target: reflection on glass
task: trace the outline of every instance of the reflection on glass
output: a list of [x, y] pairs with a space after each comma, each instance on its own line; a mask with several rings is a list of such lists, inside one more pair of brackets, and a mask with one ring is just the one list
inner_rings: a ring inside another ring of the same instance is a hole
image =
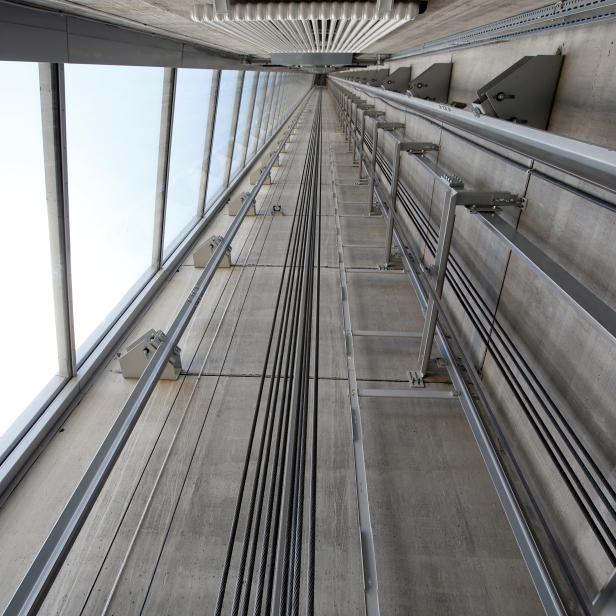
[[78, 348], [90, 337], [150, 266], [152, 249], [159, 134], [162, 100], [163, 68], [78, 65], [67, 64], [66, 69], [66, 110], [68, 173], [75, 335]]
[[206, 203], [211, 204], [214, 198], [224, 189], [226, 164], [229, 156], [229, 148], [230, 140], [234, 137], [230, 133], [235, 100], [237, 81], [240, 75], [239, 71], [221, 71], [220, 83], [210, 165]]
[[38, 67], [37, 63], [0, 62], [0, 82], [3, 86], [0, 98], [0, 203], [2, 210], [2, 226], [0, 246], [0, 258], [3, 289], [0, 311], [5, 349], [0, 360], [2, 403], [0, 407], [0, 437], [58, 371], [57, 348], [53, 300], [51, 264], [44, 167]]
[[189, 224], [197, 215], [203, 171], [204, 152], [213, 74], [212, 70], [179, 69], [177, 73], [170, 155], [167, 203], [165, 217], [164, 248], [165, 252], [173, 242], [181, 236]]
[[246, 71], [244, 79], [243, 87], [234, 146], [231, 170], [231, 178], [239, 170], [246, 150], [252, 109], [250, 107], [253, 90], [257, 75], [257, 71]]
[[253, 113], [248, 150], [247, 158], [253, 156], [256, 151], [257, 147], [260, 127], [263, 111], [266, 89], [267, 81], [269, 73], [259, 73], [259, 80], [254, 112]]

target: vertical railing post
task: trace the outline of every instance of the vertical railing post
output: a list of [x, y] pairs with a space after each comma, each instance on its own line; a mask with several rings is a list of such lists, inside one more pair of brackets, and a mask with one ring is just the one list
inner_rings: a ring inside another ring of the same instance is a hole
[[[434, 283], [434, 291], [439, 298], [442, 294], [453, 232], [458, 193], [456, 189], [450, 186], [446, 195], [441, 218], [436, 255], [432, 271]], [[430, 296], [426, 313], [419, 354], [419, 372], [422, 377], [427, 375], [437, 321], [437, 310], [434, 298]]]
[[396, 138], [394, 148], [394, 152], [392, 164], [392, 177], [389, 198], [389, 216], [386, 234], [385, 257], [385, 268], [389, 267], [391, 259], [393, 232], [397, 199], [397, 194], [402, 143]]
[[155, 203], [154, 230], [152, 252], [152, 269], [156, 271], [162, 266], [164, 243], [164, 232], [167, 202], [170, 160], [175, 93], [177, 78], [177, 68], [164, 68], [163, 89], [159, 138], [156, 192]]
[[70, 240], [67, 163], [64, 65], [41, 63], [39, 67], [39, 74], [43, 147], [49, 235], [50, 240], [52, 281], [59, 376], [71, 378], [76, 372], [76, 356], [73, 315]]

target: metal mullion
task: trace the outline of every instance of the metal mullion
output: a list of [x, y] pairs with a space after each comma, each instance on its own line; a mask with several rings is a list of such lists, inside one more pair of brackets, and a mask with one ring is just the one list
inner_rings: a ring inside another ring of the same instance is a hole
[[152, 267], [154, 271], [159, 270], [162, 264], [164, 244], [164, 232], [167, 201], [172, 134], [175, 94], [177, 82], [177, 68], [164, 68], [163, 93], [161, 107], [156, 189], [152, 259]]
[[[270, 104], [267, 108], [267, 112], [264, 118], [265, 122], [265, 127], [262, 123], [263, 132], [262, 130], [263, 139], [258, 143], [266, 142], [269, 126], [269, 122], [274, 102], [273, 99]], [[278, 73], [273, 73], [273, 80], [271, 74], [268, 83], [268, 89], [270, 97], [272, 96], [275, 89], [275, 83], [277, 79]], [[268, 97], [266, 92], [265, 100], [267, 101]]]
[[209, 172], [216, 116], [217, 116], [217, 105], [221, 74], [221, 70], [214, 70], [212, 78], [212, 84], [210, 94], [208, 120], [206, 131], [206, 136], [204, 146], [204, 154], [198, 206], [198, 218], [202, 218], [205, 214], [206, 210], [206, 201], [209, 178]]
[[261, 139], [261, 130], [264, 116], [266, 112], [266, 106], [267, 96], [271, 75], [272, 74], [268, 72], [266, 77], [260, 115], [256, 132], [256, 137], [255, 152], [258, 150]]
[[233, 115], [230, 130], [230, 140], [227, 149], [227, 157], [224, 176], [223, 188], [227, 187], [229, 182], [231, 169], [232, 160], [236, 139], [236, 132], [238, 123], [244, 77], [245, 72], [240, 70], [237, 80], [236, 85]]
[[250, 114], [247, 125], [245, 141], [245, 145], [239, 167], [240, 169], [244, 167], [247, 157], [250, 140], [254, 110], [256, 102], [258, 87], [261, 73], [257, 72], [254, 82], [249, 104]]
[[249, 141], [250, 153], [251, 156], [257, 151], [259, 138], [260, 127], [263, 114], [267, 84], [269, 73], [261, 72], [259, 74], [259, 89], [257, 93], [257, 99], [256, 104], [259, 103], [256, 118], [253, 113], [254, 125], [254, 134], [251, 126], [251, 138], [253, 141]]
[[48, 221], [51, 255], [52, 281], [59, 376], [71, 379], [77, 369], [73, 317], [70, 240], [67, 164], [64, 68], [63, 64], [39, 64], [40, 96], [42, 122]]
[[274, 127], [274, 122], [276, 117], [280, 99], [280, 91], [281, 73], [277, 73], [274, 86], [274, 98], [271, 112], [269, 118], [267, 131], [266, 138], [271, 135]]
[[286, 93], [287, 81], [287, 75], [282, 73], [281, 80], [281, 85], [279, 86], [280, 92], [279, 99], [277, 103], [277, 108], [272, 127], [272, 130], [275, 130], [279, 123], [283, 108]]

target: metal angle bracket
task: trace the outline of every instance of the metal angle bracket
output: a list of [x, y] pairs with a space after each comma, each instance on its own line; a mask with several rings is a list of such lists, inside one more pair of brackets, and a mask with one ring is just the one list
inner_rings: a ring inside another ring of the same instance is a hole
[[526, 198], [507, 192], [491, 192], [459, 191], [457, 199], [457, 205], [466, 207], [471, 213], [485, 213], [496, 212], [502, 207], [517, 207], [524, 211], [526, 204]]
[[377, 124], [377, 128], [387, 131], [391, 131], [402, 128], [405, 128], [405, 124], [400, 122], [379, 121]]
[[406, 152], [410, 155], [423, 155], [429, 151], [439, 151], [439, 145], [433, 143], [423, 142], [401, 142], [400, 145], [400, 150]]
[[[228, 214], [231, 216], [237, 216], [242, 208], [245, 201], [250, 197], [250, 193], [244, 192], [238, 195], [234, 195], [229, 201], [228, 208]], [[256, 198], [251, 204], [248, 210], [247, 215], [256, 215]]]
[[[127, 379], [139, 379], [145, 370], [158, 348], [166, 339], [166, 334], [161, 330], [150, 329], [127, 347], [124, 352], [118, 354], [119, 362], [123, 377]], [[160, 378], [163, 380], [177, 380], [180, 374], [182, 368], [181, 363], [181, 349], [176, 345]]]
[[425, 384], [422, 373], [417, 370], [408, 370], [408, 376], [409, 384], [411, 388], [424, 388]]
[[387, 76], [381, 85], [383, 89], [396, 92], [405, 92], [409, 85], [411, 74], [411, 67], [399, 67]]
[[447, 102], [449, 94], [450, 81], [453, 63], [435, 63], [410, 82], [408, 86], [407, 94], [411, 96], [425, 100], [439, 102]]
[[564, 56], [557, 54], [549, 55], [525, 56], [489, 82], [477, 91], [478, 99], [473, 103], [475, 108], [483, 114], [543, 130], [547, 129]]
[[[193, 263], [195, 268], [205, 268], [218, 247], [224, 240], [223, 236], [214, 235], [197, 246], [193, 253]], [[231, 260], [232, 248], [230, 245], [226, 250], [224, 255], [220, 263], [220, 267], [231, 267]]]

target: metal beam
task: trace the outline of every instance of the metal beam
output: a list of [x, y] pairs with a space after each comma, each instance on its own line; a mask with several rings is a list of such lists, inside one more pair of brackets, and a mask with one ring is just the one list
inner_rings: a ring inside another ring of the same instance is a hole
[[176, 83], [177, 83], [177, 69], [165, 68], [164, 75], [159, 141], [155, 206], [154, 227], [152, 255], [152, 266], [155, 272], [161, 267], [163, 257], [164, 233], [168, 188], [173, 119]]
[[68, 193], [64, 67], [57, 64], [39, 64], [39, 71], [46, 191], [51, 257], [52, 279], [58, 358], [59, 376], [71, 378], [76, 370], [76, 360], [72, 303], [71, 262]]
[[612, 338], [616, 340], [616, 312], [607, 304], [572, 276], [568, 271], [553, 260], [533, 243], [498, 215], [487, 213], [478, 213], [473, 215], [479, 216], [479, 220], [486, 226], [517, 255], [543, 279], [574, 302], [583, 312], [603, 328]]
[[217, 104], [220, 85], [221, 71], [216, 69], [212, 76], [212, 83], [210, 93], [208, 120], [206, 131], [202, 172], [199, 196], [198, 209], [198, 218], [204, 217], [206, 210], [206, 201], [209, 178], [209, 173], [216, 116], [217, 114]]
[[231, 170], [233, 154], [236, 143], [236, 135], [244, 80], [245, 71], [240, 71], [238, 77], [235, 90], [233, 114], [229, 134], [229, 141], [228, 145], [224, 176], [223, 187], [227, 186], [229, 182]]
[[257, 72], [253, 81], [253, 84], [249, 102], [249, 115], [247, 119], [247, 127], [245, 133], [245, 142], [243, 145], [243, 152], [239, 167], [240, 169], [244, 167], [247, 157], [253, 118], [257, 94], [258, 86], [262, 73]]
[[[109, 23], [110, 16], [105, 13], [106, 20], [75, 15], [54, 9], [26, 6], [6, 0], [0, 0], [0, 61], [25, 61], [142, 66], [201, 68], [240, 68], [245, 61], [258, 60], [248, 56], [206, 46], [195, 42], [191, 44], [183, 41], [179, 35], [162, 34], [144, 30], [144, 26], [128, 20], [122, 25]], [[72, 3], [66, 7], [74, 11], [77, 7]]]
[[360, 84], [352, 84], [335, 77], [329, 77], [335, 83], [346, 88], [359, 90], [370, 96], [394, 103], [411, 111], [462, 130], [534, 159], [555, 168], [613, 191], [616, 184], [616, 151], [518, 124], [485, 116], [476, 117], [473, 113], [455, 108], [445, 104], [426, 101], [400, 94]]

